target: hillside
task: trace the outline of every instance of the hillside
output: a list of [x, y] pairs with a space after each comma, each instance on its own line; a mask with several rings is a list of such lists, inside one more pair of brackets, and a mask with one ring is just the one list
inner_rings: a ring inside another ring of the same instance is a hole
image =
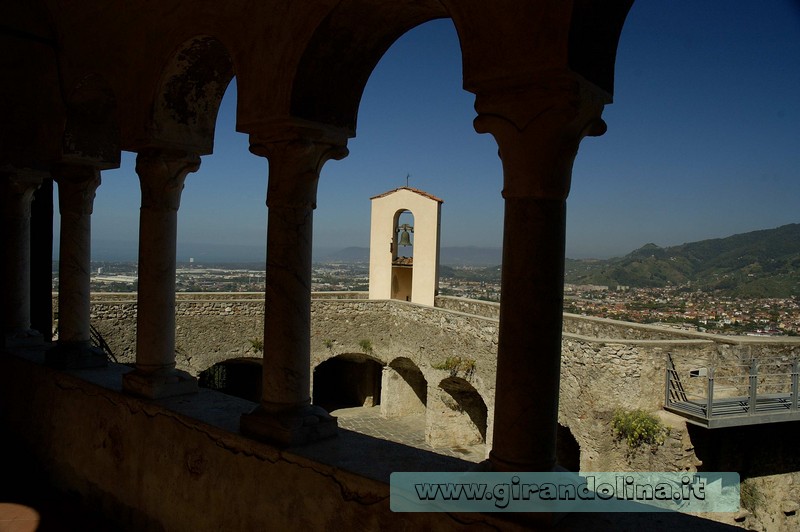
[[625, 285], [637, 287], [660, 287], [670, 284], [690, 283], [694, 287], [706, 290], [718, 290], [726, 294], [753, 297], [785, 297], [800, 295], [800, 224], [790, 224], [774, 229], [757, 231], [663, 248], [650, 243], [622, 257], [605, 260], [566, 260], [566, 282], [576, 284]]

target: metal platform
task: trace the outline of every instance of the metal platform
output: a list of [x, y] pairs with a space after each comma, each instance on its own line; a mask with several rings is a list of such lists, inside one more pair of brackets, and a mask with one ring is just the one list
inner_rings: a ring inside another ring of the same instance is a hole
[[[667, 363], [665, 401], [665, 409], [686, 418], [691, 423], [711, 429], [718, 428], [800, 420], [800, 411], [798, 407], [798, 360], [768, 359], [752, 360], [745, 364], [732, 364], [723, 368], [710, 366], [692, 370], [680, 375], [670, 357]], [[721, 380], [727, 384], [721, 386], [716, 382]]]

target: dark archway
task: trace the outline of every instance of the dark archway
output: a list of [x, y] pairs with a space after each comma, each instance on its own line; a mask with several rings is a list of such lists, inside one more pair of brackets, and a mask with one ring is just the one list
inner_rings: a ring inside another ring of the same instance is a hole
[[262, 394], [262, 376], [263, 366], [261, 358], [235, 358], [218, 363], [200, 373], [198, 377], [200, 386], [255, 402], [260, 402]]
[[557, 438], [556, 453], [557, 463], [569, 471], [576, 472], [580, 471], [580, 446], [569, 428], [558, 423], [557, 430]]
[[353, 354], [345, 354], [333, 358], [319, 364], [314, 370], [312, 402], [316, 405], [320, 406], [330, 412], [340, 408], [363, 407], [371, 407], [381, 404], [381, 380], [382, 364], [363, 355]]

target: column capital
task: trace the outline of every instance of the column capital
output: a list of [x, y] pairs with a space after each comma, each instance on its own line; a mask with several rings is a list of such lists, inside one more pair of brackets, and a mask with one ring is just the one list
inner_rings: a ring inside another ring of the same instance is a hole
[[268, 158], [270, 165], [267, 199], [267, 207], [306, 208], [316, 209], [316, 193], [319, 176], [323, 165], [329, 160], [340, 160], [347, 156], [349, 152], [346, 146], [348, 136], [346, 131], [321, 124], [294, 119], [286, 119], [265, 124], [256, 132], [250, 134], [250, 152]]
[[531, 197], [565, 200], [569, 192], [572, 166], [580, 141], [586, 136], [601, 136], [606, 130], [606, 125], [601, 116], [604, 105], [608, 102], [607, 95], [575, 74], [565, 71], [543, 72], [540, 77], [528, 84], [477, 92], [475, 106], [478, 116], [473, 123], [478, 133], [491, 133], [497, 141], [504, 171], [503, 197]]
[[186, 177], [189, 173], [197, 171], [200, 165], [200, 158], [197, 154], [188, 152], [159, 149], [144, 149], [138, 153], [136, 161], [136, 171], [139, 177], [142, 195], [142, 209], [148, 209], [177, 211], [180, 205], [180, 199]]
[[3, 200], [6, 216], [28, 218], [30, 215], [31, 203], [34, 193], [41, 185], [44, 179], [48, 176], [46, 172], [26, 169], [2, 169], [0, 172], [0, 187], [4, 188]]
[[53, 169], [53, 177], [58, 185], [59, 212], [63, 214], [91, 215], [93, 211], [93, 206], [96, 190], [101, 183], [100, 169], [90, 165], [67, 163], [59, 163]]

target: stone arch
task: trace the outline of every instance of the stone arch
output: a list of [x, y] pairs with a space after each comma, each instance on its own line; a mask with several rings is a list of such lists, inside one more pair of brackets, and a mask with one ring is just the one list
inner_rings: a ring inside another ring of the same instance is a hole
[[120, 160], [120, 130], [116, 98], [109, 84], [100, 75], [92, 73], [82, 78], [67, 95], [65, 101], [65, 125], [62, 143], [62, 161], [67, 162], [74, 161], [80, 163], [90, 162], [101, 168], [109, 168], [118, 167]]
[[559, 423], [557, 427], [556, 459], [558, 464], [569, 471], [576, 472], [580, 471], [580, 444], [571, 432], [570, 428]]
[[262, 394], [263, 359], [254, 357], [237, 357], [217, 363], [200, 372], [198, 376], [199, 386], [219, 391], [226, 394], [246, 399], [255, 402], [260, 402]]
[[398, 357], [383, 369], [382, 378], [382, 389], [381, 416], [388, 418], [426, 413], [427, 405], [427, 381], [422, 372], [414, 362], [404, 357]]
[[314, 368], [313, 377], [312, 402], [317, 405], [329, 411], [342, 408], [378, 406], [381, 402], [381, 372], [384, 364], [379, 360], [364, 354], [354, 353], [348, 353], [329, 358]]
[[456, 448], [468, 445], [474, 445], [486, 442], [488, 411], [486, 404], [479, 392], [465, 379], [458, 377], [447, 377], [440, 382], [435, 394], [430, 397], [426, 421], [426, 440], [430, 445], [438, 447], [451, 447]]
[[399, 0], [391, 2], [367, 3], [357, 0], [343, 0], [317, 28], [298, 65], [291, 96], [291, 114], [296, 117], [331, 125], [355, 132], [358, 108], [363, 90], [370, 75], [380, 59], [393, 43], [406, 32], [423, 23], [439, 18], [446, 18], [447, 14], [439, 0]]
[[569, 34], [569, 67], [589, 81], [609, 93], [613, 95], [616, 54], [623, 25], [632, 4], [634, 0], [618, 0], [611, 2], [594, 2], [586, 0], [579, 0], [574, 2]]
[[633, 0], [612, 0], [601, 2], [578, 0], [571, 2], [504, 2], [504, 9], [498, 9], [497, 2], [461, 2], [457, 0], [440, 0], [453, 20], [461, 43], [465, 90], [476, 93], [482, 90], [490, 92], [507, 87], [531, 87], [544, 70], [572, 70], [610, 94], [612, 93], [615, 55], [623, 23]]
[[227, 87], [234, 75], [233, 61], [225, 46], [216, 38], [201, 34], [183, 42], [165, 64], [157, 92], [150, 124], [149, 143], [161, 147], [188, 151], [200, 154], [212, 153], [216, 119], [221, 101]]

